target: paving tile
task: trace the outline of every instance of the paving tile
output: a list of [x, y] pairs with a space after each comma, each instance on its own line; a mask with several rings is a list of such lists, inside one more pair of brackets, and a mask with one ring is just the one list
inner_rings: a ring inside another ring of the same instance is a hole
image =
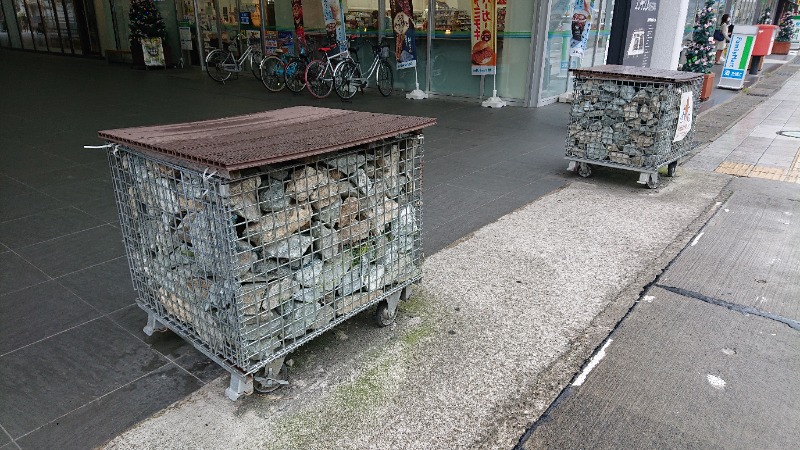
[[65, 235], [95, 227], [100, 224], [100, 220], [72, 207], [40, 212], [20, 219], [0, 223], [0, 240], [11, 249], [16, 249]]
[[133, 288], [127, 258], [123, 256], [113, 260], [78, 271], [66, 275], [57, 279], [59, 283], [86, 302], [105, 314], [111, 313], [125, 307], [133, 305], [136, 301], [137, 295]]
[[56, 282], [49, 281], [39, 285], [4, 295], [0, 297], [0, 355], [38, 341], [100, 316], [96, 310]]
[[147, 315], [138, 305], [132, 305], [110, 315], [110, 318], [134, 336], [144, 342], [163, 355], [171, 359], [177, 364], [204, 382], [209, 382], [228, 372], [199, 351], [190, 343], [171, 331], [159, 332], [150, 337], [143, 333], [142, 329], [146, 323]]
[[106, 223], [108, 223], [116, 227], [119, 227], [119, 214], [115, 198], [112, 194], [111, 196], [104, 196], [101, 198], [79, 201], [73, 204], [74, 207]]
[[0, 449], [4, 448], [7, 444], [10, 444], [10, 448], [16, 448], [13, 443], [11, 443], [11, 438], [6, 433], [1, 430], [0, 431]]
[[93, 163], [79, 165], [67, 168], [63, 168], [40, 174], [20, 176], [14, 178], [19, 182], [36, 189], [41, 189], [53, 186], [63, 187], [65, 185], [89, 179], [110, 179], [110, 172], [107, 161], [105, 160]]
[[30, 261], [45, 273], [52, 277], [57, 277], [117, 258], [125, 254], [121, 236], [119, 230], [109, 225], [104, 225], [99, 227], [65, 236], [19, 249], [20, 255]]
[[16, 254], [12, 252], [5, 252], [0, 259], [0, 295], [4, 295], [10, 292], [16, 291], [48, 280], [48, 276]]
[[423, 212], [423, 226], [430, 230], [437, 227], [478, 207], [499, 196], [496, 194], [475, 191], [452, 185], [445, 183], [432, 188], [425, 193], [425, 208]]
[[0, 196], [5, 197], [13, 201], [18, 196], [32, 193], [33, 191], [30, 187], [25, 185], [17, 180], [6, 175], [0, 174]]
[[99, 399], [83, 406], [31, 433], [18, 440], [19, 445], [24, 449], [43, 449], [96, 448], [137, 423], [200, 388], [202, 383], [175, 365], [169, 364]]
[[[61, 416], [82, 406], [163, 366], [168, 361], [107, 319], [102, 318], [4, 356], [0, 358], [0, 392], [4, 405], [0, 410], [0, 422], [15, 439], [40, 427]], [[137, 409], [136, 405], [127, 404], [122, 406]]]
[[11, 193], [0, 190], [0, 222], [17, 219], [42, 211], [60, 208], [65, 206], [62, 202], [50, 196], [25, 186], [25, 193], [15, 195]]
[[71, 205], [82, 203], [89, 201], [114, 199], [114, 189], [110, 178], [99, 178], [97, 179], [85, 179], [69, 183], [65, 183], [41, 188], [41, 191]]
[[0, 173], [14, 177], [47, 172], [67, 167], [76, 166], [77, 163], [46, 152], [38, 149], [29, 149], [22, 151], [5, 151], [2, 155], [2, 162], [0, 165]]

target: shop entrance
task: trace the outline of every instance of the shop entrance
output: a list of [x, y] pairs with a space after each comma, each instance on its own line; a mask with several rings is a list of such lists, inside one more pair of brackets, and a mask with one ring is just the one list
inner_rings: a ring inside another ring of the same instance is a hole
[[52, 53], [92, 56], [100, 54], [97, 24], [93, 2], [89, 0], [2, 0], [2, 15], [0, 23], [0, 46]]

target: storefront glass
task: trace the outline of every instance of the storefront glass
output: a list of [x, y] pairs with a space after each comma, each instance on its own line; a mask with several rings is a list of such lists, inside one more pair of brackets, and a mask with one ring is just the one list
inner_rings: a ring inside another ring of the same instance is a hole
[[431, 52], [431, 58], [432, 70], [430, 84], [430, 89], [433, 93], [448, 95], [472, 97], [480, 96], [480, 76], [472, 76], [471, 71], [471, 47], [470, 34], [471, 0], [436, 0], [432, 17], [427, 17], [433, 25]]
[[3, 0], [2, 17], [0, 21], [0, 46], [8, 46], [30, 50], [67, 54], [99, 53], [97, 30], [93, 2], [66, 0]]
[[592, 14], [591, 27], [583, 57], [569, 57], [569, 47], [572, 34], [571, 28], [574, 0], [553, 0], [550, 13], [543, 67], [541, 91], [541, 100], [551, 99], [567, 92], [570, 88], [569, 67], [588, 67], [605, 64], [614, 4], [614, 0], [591, 0]]
[[5, 5], [0, 5], [0, 48], [6, 48], [11, 47], [10, 30], [8, 24], [6, 20], [5, 9]]
[[428, 23], [427, 18], [428, 4], [427, 0], [409, 0], [412, 7], [412, 22], [414, 26], [414, 32], [417, 55], [416, 68], [409, 68], [397, 70], [396, 59], [396, 34], [391, 19], [391, 0], [383, 0], [385, 9], [387, 15], [384, 21], [386, 39], [391, 51], [390, 62], [394, 70], [395, 88], [409, 91], [414, 90], [418, 79], [420, 89], [426, 89], [426, 82], [428, 45]]

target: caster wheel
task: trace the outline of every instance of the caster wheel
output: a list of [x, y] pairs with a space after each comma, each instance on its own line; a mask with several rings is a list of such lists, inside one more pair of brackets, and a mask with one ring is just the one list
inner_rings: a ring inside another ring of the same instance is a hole
[[379, 302], [376, 313], [375, 318], [377, 325], [381, 327], [385, 327], [390, 325], [395, 322], [396, 312], [390, 313], [387, 301], [384, 301], [380, 303]]
[[277, 376], [270, 376], [264, 372], [269, 369], [266, 368], [253, 377], [253, 389], [257, 392], [263, 394], [271, 393], [289, 383], [287, 382], [288, 376], [288, 370], [286, 364], [282, 364], [278, 372]]
[[579, 176], [580, 176], [584, 178], [591, 176], [592, 171], [590, 165], [586, 163], [580, 163], [578, 166], [578, 171], [577, 169]]
[[677, 168], [678, 162], [676, 161], [671, 163], [667, 166], [667, 176], [670, 177], [674, 177]]

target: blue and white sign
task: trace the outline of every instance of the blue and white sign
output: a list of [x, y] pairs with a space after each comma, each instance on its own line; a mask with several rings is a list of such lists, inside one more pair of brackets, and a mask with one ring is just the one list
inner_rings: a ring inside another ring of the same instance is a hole
[[758, 26], [749, 26], [737, 25], [734, 30], [734, 34], [731, 36], [727, 52], [718, 87], [737, 90], [743, 87], [746, 76], [747, 67], [750, 60], [753, 47], [758, 30]]

